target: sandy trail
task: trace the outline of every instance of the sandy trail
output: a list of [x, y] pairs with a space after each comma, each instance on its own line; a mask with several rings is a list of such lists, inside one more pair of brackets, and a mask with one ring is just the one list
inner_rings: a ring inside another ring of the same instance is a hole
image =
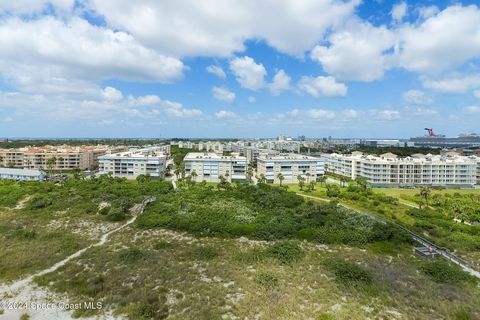
[[[146, 206], [155, 200], [154, 196], [145, 200], [140, 204], [134, 207], [132, 211], [133, 217], [124, 224], [102, 235], [99, 241], [84, 248], [76, 252], [50, 267], [46, 269], [42, 270], [23, 279], [12, 282], [14, 283], [0, 285], [0, 308], [4, 313], [0, 315], [0, 319], [7, 319], [15, 320], [19, 319], [22, 314], [27, 313], [30, 315], [30, 319], [44, 320], [57, 319], [72, 319], [70, 312], [61, 308], [47, 308], [35, 310], [31, 308], [32, 305], [44, 304], [51, 301], [48, 291], [35, 285], [32, 278], [44, 275], [48, 273], [56, 271], [70, 261], [78, 257], [91, 248], [104, 245], [112, 234], [122, 230], [134, 222], [139, 215], [142, 214]], [[20, 307], [11, 308], [1, 304], [7, 302], [12, 302], [19, 303]], [[26, 308], [23, 304], [30, 303], [30, 308]], [[108, 315], [103, 318], [110, 318]], [[66, 303], [68, 301], [60, 301]]]

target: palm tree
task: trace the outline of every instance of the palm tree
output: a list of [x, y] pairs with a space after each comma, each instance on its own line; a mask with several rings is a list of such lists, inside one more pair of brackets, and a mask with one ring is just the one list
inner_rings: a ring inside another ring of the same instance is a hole
[[191, 175], [192, 178], [195, 183], [196, 178], [198, 175], [195, 170], [192, 170]]
[[[428, 208], [428, 202], [431, 191], [429, 186], [421, 186], [419, 194], [420, 197], [422, 198]], [[420, 207], [421, 209], [421, 205], [420, 203]]]
[[247, 170], [247, 180], [250, 184], [252, 181], [253, 173], [253, 169], [250, 165]]
[[355, 183], [364, 190], [367, 190], [369, 186], [367, 179], [361, 176], [357, 176], [355, 179]]
[[257, 178], [258, 184], [266, 184], [267, 180], [264, 174], [262, 173], [263, 174], [259, 174], [261, 175]]
[[300, 175], [297, 176], [298, 183], [300, 190], [301, 191], [302, 191], [305, 184], [305, 178]]
[[48, 172], [49, 170], [49, 175], [52, 175], [53, 171], [53, 168], [57, 160], [58, 159], [54, 156], [50, 158], [49, 158], [46, 163], [47, 164]]
[[63, 157], [59, 157], [57, 160], [59, 161], [57, 162], [60, 162], [62, 168], [64, 168], [64, 158]]
[[307, 180], [308, 183], [310, 179], [309, 179], [311, 175], [308, 171], [306, 174]]
[[326, 183], [327, 177], [324, 175], [318, 177], [318, 183], [319, 181], [321, 186], [323, 184]]
[[282, 173], [278, 173], [277, 176], [278, 181], [279, 179], [280, 185], [281, 186], [284, 179], [285, 179]]
[[230, 170], [226, 170], [225, 177], [228, 182], [230, 176], [229, 171]]

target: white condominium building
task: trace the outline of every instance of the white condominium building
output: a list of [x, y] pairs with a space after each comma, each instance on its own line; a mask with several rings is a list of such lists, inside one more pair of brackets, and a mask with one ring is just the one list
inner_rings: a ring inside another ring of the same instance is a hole
[[280, 154], [280, 151], [268, 149], [264, 149], [251, 147], [247, 147], [246, 149], [245, 147], [245, 153], [248, 163], [252, 163], [256, 164], [258, 157], [262, 155], [265, 156], [275, 156]]
[[29, 181], [43, 181], [46, 176], [45, 172], [38, 170], [30, 169], [8, 168], [0, 168], [0, 180], [4, 179], [6, 180]]
[[197, 175], [194, 180], [199, 181], [218, 182], [220, 176], [226, 177], [225, 178], [230, 181], [235, 180], [246, 180], [247, 162], [245, 157], [233, 153], [229, 156], [224, 156], [213, 153], [189, 153], [184, 157], [185, 171], [186, 176], [191, 176], [194, 171]]
[[391, 153], [387, 153], [380, 156], [364, 155], [360, 152], [354, 152], [350, 155], [334, 154], [327, 154], [323, 155], [325, 162], [325, 170], [328, 172], [341, 175], [353, 179], [359, 176], [365, 177], [370, 184], [381, 186], [398, 186], [405, 185], [412, 186], [416, 185], [451, 186], [473, 186], [477, 181], [477, 177], [478, 158], [453, 155], [448, 156], [415, 154], [410, 157], [400, 158], [396, 155]]
[[268, 182], [279, 183], [278, 174], [281, 173], [284, 178], [283, 183], [298, 183], [298, 176], [302, 176], [308, 181], [314, 181], [319, 176], [324, 175], [324, 163], [322, 159], [314, 157], [296, 154], [290, 154], [288, 155], [278, 155], [276, 156], [260, 155], [257, 160], [257, 173], [259, 177], [261, 174], [265, 175]]
[[166, 157], [163, 153], [164, 150], [154, 147], [150, 148], [140, 149], [137, 150], [105, 155], [99, 157], [99, 174], [106, 174], [110, 173], [114, 176], [119, 177], [124, 177], [128, 179], [134, 179], [141, 175], [148, 175], [152, 177], [163, 177], [164, 172], [166, 165]]

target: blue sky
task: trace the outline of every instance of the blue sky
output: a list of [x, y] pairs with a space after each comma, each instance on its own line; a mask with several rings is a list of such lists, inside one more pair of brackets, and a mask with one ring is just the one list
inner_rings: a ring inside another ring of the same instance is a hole
[[281, 133], [311, 137], [409, 137], [423, 134], [423, 127], [433, 127], [438, 132], [453, 136], [462, 133], [480, 131], [480, 10], [475, 1], [453, 1], [267, 0], [261, 1], [207, 0], [203, 1], [105, 0], [18, 0], [14, 2], [0, 1], [0, 137], [273, 137]]

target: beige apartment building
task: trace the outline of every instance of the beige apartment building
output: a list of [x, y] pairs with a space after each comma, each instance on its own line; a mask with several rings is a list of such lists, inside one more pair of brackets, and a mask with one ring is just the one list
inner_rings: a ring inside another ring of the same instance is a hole
[[47, 146], [38, 147], [27, 147], [15, 149], [0, 149], [0, 167], [10, 167], [32, 169], [40, 170], [49, 168], [49, 159], [56, 159], [52, 165], [52, 169], [58, 171], [67, 171], [77, 169], [85, 170], [88, 169], [95, 169], [98, 165], [98, 158], [102, 155], [114, 152], [125, 151], [127, 147], [112, 147], [104, 145], [90, 146], [82, 146], [74, 147], [66, 145], [58, 146]]
[[283, 183], [298, 183], [298, 176], [302, 176], [308, 181], [315, 181], [316, 178], [324, 174], [324, 163], [322, 159], [314, 157], [297, 154], [279, 155], [272, 156], [263, 154], [257, 158], [257, 175], [260, 176], [261, 174], [265, 175], [268, 182], [279, 183], [278, 174], [281, 173], [284, 178]]
[[246, 180], [247, 162], [246, 158], [237, 154], [233, 153], [229, 156], [224, 156], [213, 153], [189, 153], [184, 157], [185, 171], [186, 176], [190, 176], [194, 170], [197, 175], [196, 181], [219, 182], [220, 175], [224, 177], [229, 181], [236, 180]]
[[348, 155], [338, 154], [327, 154], [323, 155], [325, 162], [325, 168], [326, 172], [337, 174], [353, 179], [359, 176], [366, 178], [371, 184], [379, 186], [412, 186], [421, 185], [444, 186], [471, 186], [478, 182], [479, 158], [461, 156], [453, 154], [445, 155], [431, 155], [415, 154], [410, 157], [400, 158], [396, 155], [391, 153], [387, 153], [380, 156], [364, 155], [360, 152], [354, 152]]

